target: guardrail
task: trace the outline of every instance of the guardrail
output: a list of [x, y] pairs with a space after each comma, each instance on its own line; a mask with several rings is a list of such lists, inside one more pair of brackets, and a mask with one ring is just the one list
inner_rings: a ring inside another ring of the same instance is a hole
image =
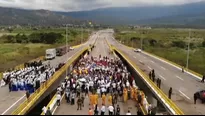
[[[144, 53], [152, 57], [155, 57], [164, 61], [168, 63], [181, 69], [184, 68], [184, 71], [190, 74], [192, 74], [198, 77], [198, 78], [202, 78], [203, 76], [203, 75], [196, 72], [192, 70], [188, 69], [187, 68], [180, 65], [176, 63], [171, 61], [164, 58], [151, 53], [143, 51], [143, 53]], [[130, 49], [134, 50], [135, 48], [122, 44], [125, 46]], [[119, 43], [117, 40], [116, 41]]]
[[164, 103], [165, 107], [169, 110], [171, 114], [176, 115], [184, 115], [184, 113], [172, 102], [174, 101], [172, 101], [163, 93], [161, 89], [160, 89], [149, 79], [148, 75], [147, 75], [141, 70], [140, 69], [137, 65], [133, 62], [125, 55], [119, 50], [113, 46], [112, 45], [113, 50], [114, 50], [120, 54], [134, 69], [140, 76], [145, 82], [148, 86], [155, 94], [159, 99], [160, 100]]
[[22, 115], [26, 114], [26, 113], [32, 106], [49, 87], [61, 76], [74, 61], [84, 52], [88, 50], [88, 47], [87, 47], [82, 50], [72, 58], [58, 71], [50, 78], [45, 83], [41, 84], [40, 88], [33, 93], [29, 98], [29, 99], [24, 101], [17, 109], [14, 109], [16, 110], [12, 112], [12, 115]]
[[[141, 110], [143, 114], [143, 115], [147, 115], [148, 113], [148, 112], [145, 107], [146, 106], [143, 106], [139, 104]], [[108, 43], [107, 39], [105, 39], [106, 42], [109, 47], [111, 52], [113, 53], [116, 58], [117, 56], [114, 51], [113, 48], [113, 46]], [[148, 103], [148, 105], [149, 105], [149, 104]]]
[[[56, 98], [56, 94], [55, 94], [49, 103], [46, 107], [47, 110], [49, 106], [51, 111], [53, 113], [54, 110], [57, 104], [56, 105], [57, 99]], [[45, 115], [44, 110], [41, 114], [41, 115]]]

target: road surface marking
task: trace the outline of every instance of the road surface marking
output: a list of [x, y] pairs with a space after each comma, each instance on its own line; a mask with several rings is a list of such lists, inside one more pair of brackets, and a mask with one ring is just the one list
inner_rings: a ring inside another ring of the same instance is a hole
[[[164, 63], [168, 64], [173, 67], [181, 71], [181, 67], [175, 65], [169, 62], [167, 62], [167, 61], [157, 57], [149, 54], [145, 52], [142, 52], [142, 53], [147, 55], [160, 61]], [[186, 73], [200, 80], [201, 80], [201, 77], [198, 76], [190, 72], [185, 70], [185, 74]]]
[[165, 70], [167, 70], [165, 68], [161, 66], [162, 69]]
[[147, 57], [143, 56], [144, 59], [147, 59], [145, 58]]
[[25, 94], [24, 96], [23, 96], [13, 104], [0, 115], [4, 115], [6, 113], [14, 106], [26, 96]]
[[159, 75], [160, 77], [161, 78], [165, 80], [166, 80], [163, 76]]
[[177, 76], [176, 77], [183, 81], [183, 79], [181, 77]]
[[190, 100], [191, 100], [188, 96], [179, 90], [180, 93], [185, 97]]
[[140, 59], [139, 62], [143, 63]]
[[152, 63], [156, 63], [155, 62], [151, 60]]
[[[57, 105], [53, 111], [52, 114], [53, 116], [55, 112], [59, 106]], [[60, 102], [61, 102], [65, 95], [64, 93], [62, 97], [61, 96]], [[56, 101], [56, 103], [57, 103], [57, 102]]]
[[[67, 63], [68, 61], [69, 60], [78, 53], [81, 49], [78, 50], [78, 51], [68, 58]], [[23, 110], [22, 108], [22, 111], [17, 115], [19, 115], [28, 105], [32, 103], [30, 101], [26, 107], [25, 106]], [[24, 98], [23, 97], [27, 96], [25, 94], [24, 96], [17, 101], [21, 101], [19, 100]], [[37, 97], [37, 94], [34, 98], [34, 99], [30, 100], [32, 101]], [[14, 105], [16, 103], [15, 101]], [[12, 107], [13, 107], [13, 106], [12, 105]]]
[[147, 67], [151, 70], [153, 69], [149, 66]]
[[138, 57], [134, 56], [135, 59]]

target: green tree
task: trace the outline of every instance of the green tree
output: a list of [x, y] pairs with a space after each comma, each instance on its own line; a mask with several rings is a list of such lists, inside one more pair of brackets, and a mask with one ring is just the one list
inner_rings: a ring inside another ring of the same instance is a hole
[[187, 45], [186, 44], [184, 41], [178, 40], [180, 41], [173, 41], [172, 44], [173, 47], [186, 48]]

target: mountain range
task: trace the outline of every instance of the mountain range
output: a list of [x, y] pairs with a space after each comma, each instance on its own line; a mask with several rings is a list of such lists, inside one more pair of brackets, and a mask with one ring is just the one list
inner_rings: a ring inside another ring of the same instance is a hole
[[44, 10], [26, 10], [10, 8], [6, 8], [0, 7], [0, 25], [24, 24], [45, 25], [56, 25], [68, 23], [76, 23], [83, 22], [88, 20], [100, 24], [122, 25], [127, 24], [151, 25], [182, 25], [180, 26], [186, 25], [200, 27], [205, 27], [205, 2], [195, 2], [197, 3], [192, 3], [180, 5], [162, 6], [155, 6], [133, 7], [121, 7], [105, 8], [92, 10], [88, 11], [66, 12], [59, 12]]
[[45, 10], [25, 10], [21, 9], [9, 8], [0, 7], [0, 25], [20, 25], [35, 25], [52, 26], [69, 23], [77, 23], [81, 22], [81, 20], [75, 19], [69, 16], [65, 16], [51, 11]]

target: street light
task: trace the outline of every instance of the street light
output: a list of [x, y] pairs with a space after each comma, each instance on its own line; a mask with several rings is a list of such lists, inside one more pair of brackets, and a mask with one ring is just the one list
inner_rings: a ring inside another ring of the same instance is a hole
[[186, 67], [188, 70], [189, 66], [188, 68], [189, 64], [188, 66], [189, 62], [189, 58], [190, 46], [190, 37], [191, 29], [189, 29], [189, 38], [188, 43], [187, 56], [187, 62]]
[[[68, 35], [67, 31], [68, 25], [66, 23], [66, 57], [68, 60], [68, 53], [67, 55], [68, 49], [68, 44], [67, 35]], [[66, 70], [66, 78], [67, 76], [67, 68]]]

